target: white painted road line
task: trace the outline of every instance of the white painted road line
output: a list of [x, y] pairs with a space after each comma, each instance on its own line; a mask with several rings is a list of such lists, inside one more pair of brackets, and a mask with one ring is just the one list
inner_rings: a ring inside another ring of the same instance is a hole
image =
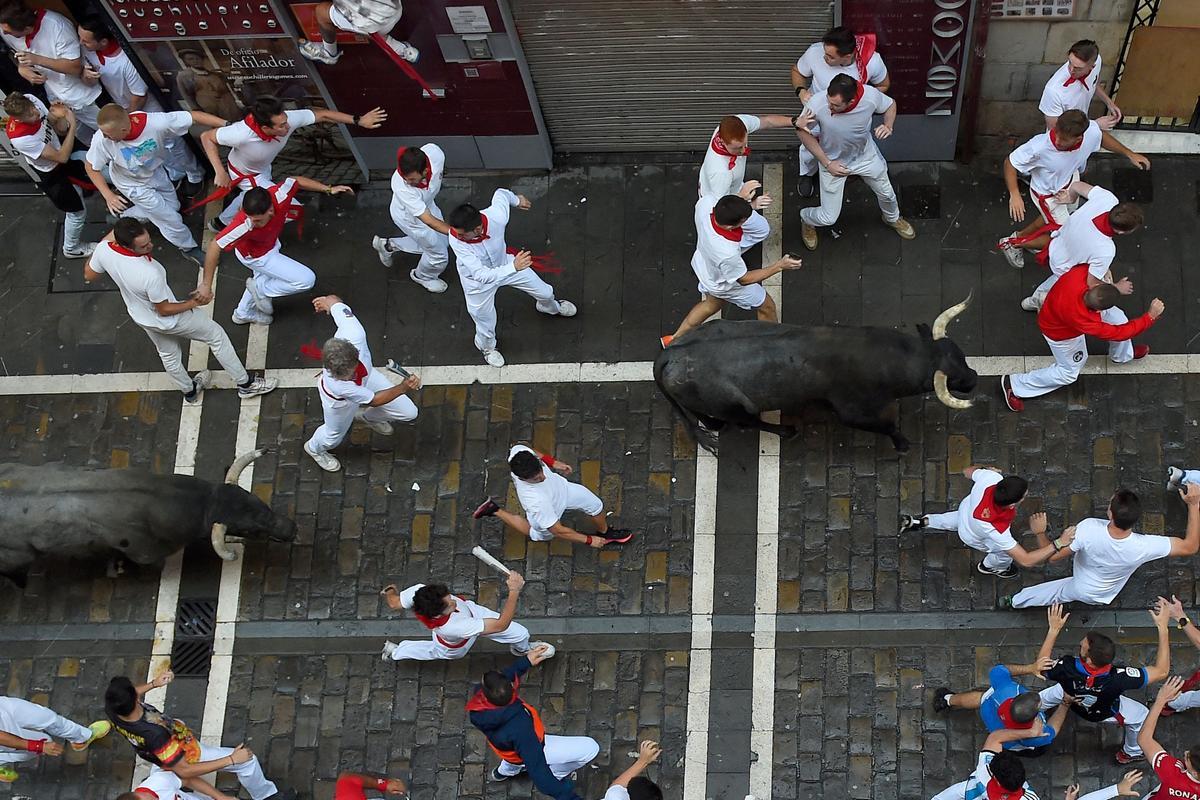
[[697, 446], [694, 520], [693, 567], [691, 609], [691, 644], [689, 656], [689, 676], [683, 800], [705, 800], [707, 785], [711, 672], [711, 639], [714, 598], [714, 553], [716, 516], [717, 458]]

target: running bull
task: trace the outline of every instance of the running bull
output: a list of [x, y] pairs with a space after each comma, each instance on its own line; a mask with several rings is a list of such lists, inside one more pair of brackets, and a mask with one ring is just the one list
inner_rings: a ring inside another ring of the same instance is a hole
[[36, 466], [0, 463], [0, 574], [23, 586], [31, 564], [43, 554], [60, 558], [119, 557], [138, 564], [155, 564], [207, 533], [218, 556], [227, 561], [237, 557], [226, 541], [226, 533], [254, 540], [293, 541], [296, 535], [295, 522], [272, 511], [266, 503], [236, 484], [245, 467], [267, 451], [262, 449], [237, 457], [220, 485], [187, 475], [156, 475], [136, 470], [101, 470], [55, 464]]
[[979, 380], [957, 345], [945, 335], [948, 324], [969, 306], [971, 297], [941, 313], [931, 327], [919, 324], [917, 336], [879, 327], [798, 326], [747, 321], [710, 321], [667, 347], [654, 362], [654, 376], [659, 388], [685, 420], [698, 443], [715, 454], [719, 430], [726, 424], [769, 431], [781, 436], [795, 436], [797, 428], [761, 421], [760, 413], [778, 410], [784, 415], [795, 415], [810, 401], [826, 401], [844, 425], [889, 436], [898, 452], [906, 452], [909, 444], [887, 408], [895, 399], [934, 391], [941, 402], [953, 409], [967, 409], [973, 404], [950, 393], [971, 393]]

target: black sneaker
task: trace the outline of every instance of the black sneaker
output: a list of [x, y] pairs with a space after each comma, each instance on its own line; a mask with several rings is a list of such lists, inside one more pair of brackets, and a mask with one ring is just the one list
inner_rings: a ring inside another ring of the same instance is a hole
[[999, 578], [1008, 579], [1018, 576], [1018, 571], [1015, 565], [1011, 565], [1003, 570], [995, 570], [985, 566], [984, 561], [978, 563], [976, 568], [979, 573]]
[[492, 497], [488, 497], [473, 513], [473, 519], [479, 519], [490, 516], [494, 516], [496, 512], [502, 508]]
[[488, 776], [489, 781], [494, 782], [503, 782], [508, 780], [515, 776], [504, 775], [500, 772], [498, 767], [492, 769]]
[[918, 530], [924, 528], [926, 524], [926, 516], [901, 515], [900, 520], [900, 526], [899, 531], [902, 533], [914, 530]]
[[814, 197], [816, 190], [816, 181], [815, 176], [800, 175], [797, 186], [799, 196], [806, 198]]
[[932, 707], [935, 712], [944, 712], [948, 710], [950, 706], [945, 696], [952, 694], [952, 691], [947, 687], [940, 687], [935, 690], [932, 703]]
[[225, 224], [221, 221], [219, 217], [213, 217], [208, 223], [208, 228], [215, 233], [219, 233], [225, 228]]
[[634, 532], [628, 529], [614, 528], [610, 527], [606, 532], [600, 535], [604, 538], [611, 544], [623, 544], [628, 542], [635, 536]]

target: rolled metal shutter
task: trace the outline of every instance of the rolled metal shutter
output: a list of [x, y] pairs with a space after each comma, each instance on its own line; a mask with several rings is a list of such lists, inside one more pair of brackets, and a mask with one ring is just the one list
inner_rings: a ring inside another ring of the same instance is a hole
[[[789, 71], [799, 56], [833, 24], [831, 0], [509, 0], [544, 118], [556, 152], [701, 150], [720, 117], [732, 113], [796, 113], [800, 107], [790, 87]], [[795, 147], [783, 137], [761, 137], [754, 140], [755, 149]]]

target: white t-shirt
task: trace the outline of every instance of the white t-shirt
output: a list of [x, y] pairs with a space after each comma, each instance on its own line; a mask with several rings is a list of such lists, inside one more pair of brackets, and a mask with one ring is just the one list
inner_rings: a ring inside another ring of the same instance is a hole
[[174, 773], [156, 766], [152, 766], [149, 776], [139, 784], [135, 791], [142, 790], [150, 791], [159, 800], [177, 800], [177, 798], [189, 798], [194, 796], [190, 793], [185, 793], [183, 789], [182, 780]]
[[1017, 171], [1029, 177], [1031, 189], [1039, 195], [1051, 195], [1066, 187], [1075, 173], [1084, 171], [1089, 157], [1100, 149], [1103, 133], [1098, 124], [1092, 120], [1078, 147], [1068, 151], [1058, 150], [1052, 142], [1050, 131], [1038, 134], [1014, 150], [1008, 157], [1010, 162]]
[[[983, 799], [987, 797], [986, 788], [992, 779], [989, 766], [996, 753], [989, 751], [982, 751], [979, 755], [975, 769], [967, 782], [965, 793], [966, 797]], [[1039, 800], [1038, 796], [1031, 788], [1027, 781], [1023, 785], [1025, 800]]]
[[1137, 568], [1143, 564], [1170, 555], [1172, 537], [1134, 533], [1123, 540], [1113, 539], [1108, 532], [1106, 519], [1087, 518], [1077, 524], [1075, 537], [1070, 546], [1075, 553], [1073, 561], [1073, 580], [1077, 588], [1095, 604], [1107, 604], [1114, 599]]
[[[81, 47], [78, 39], [76, 26], [60, 13], [46, 9], [33, 37], [27, 45], [26, 37], [15, 37], [3, 33], [3, 38], [14, 52], [30, 52], [53, 59], [78, 59], [81, 55]], [[63, 74], [42, 65], [35, 67], [46, 76], [44, 87], [51, 101], [60, 101], [75, 110], [91, 103], [99, 96], [101, 89], [100, 85], [88, 86], [77, 76]]]
[[894, 104], [893, 100], [872, 86], [860, 84], [863, 94], [859, 101], [851, 110], [836, 114], [830, 111], [827, 92], [823, 91], [813, 95], [805, 108], [813, 112], [821, 130], [818, 137], [821, 148], [829, 159], [850, 165], [865, 157], [881, 155], [872, 134], [874, 114], [886, 112]]
[[[163, 331], [174, 330], [182, 315], [161, 316], [154, 308], [155, 304], [162, 302], [179, 302], [168, 285], [165, 270], [159, 262], [151, 257], [118, 252], [119, 245], [112, 241], [102, 241], [90, 257], [90, 268], [97, 273], [107, 273], [117, 284], [130, 316], [140, 326]], [[183, 314], [193, 313], [186, 310]]]
[[[531, 483], [511, 475], [519, 500], [529, 522], [537, 529], [547, 530], [561, 519], [566, 509], [569, 482], [563, 476], [547, 467], [539, 461], [544, 479], [537, 483]], [[537, 456], [536, 452], [524, 445], [513, 445], [508, 456], [509, 461], [518, 452], [525, 451]]]
[[48, 144], [57, 150], [61, 148], [61, 141], [47, 118], [48, 109], [35, 95], [25, 94], [42, 116], [38, 131], [21, 135], [13, 135], [18, 130], [23, 130], [21, 124], [10, 118], [6, 131], [15, 150], [25, 157], [29, 164], [41, 172], [50, 172], [59, 165], [55, 162], [41, 156]]
[[[1079, 110], [1087, 114], [1096, 90], [1096, 82], [1101, 74], [1102, 60], [1098, 55], [1091, 72], [1082, 80], [1071, 80], [1069, 69], [1069, 62], [1063, 64], [1050, 78], [1045, 85], [1039, 104], [1039, 110], [1046, 116], [1057, 117], [1069, 110]], [[1070, 80], [1070, 84], [1065, 85]]]
[[602, 800], [630, 800], [630, 795], [628, 791], [625, 787], [614, 784], [608, 788]]
[[129, 139], [117, 141], [109, 139], [102, 134], [94, 135], [86, 157], [93, 168], [100, 171], [108, 166], [113, 183], [123, 192], [127, 186], [141, 185], [151, 178], [162, 166], [165, 153], [165, 141], [172, 137], [186, 134], [193, 123], [191, 113], [184, 111], [169, 112], [135, 112], [129, 116], [132, 120], [143, 114], [147, 122], [141, 132]]
[[697, 243], [691, 264], [705, 292], [711, 294], [727, 293], [739, 287], [737, 280], [748, 272], [742, 257], [740, 239], [729, 239], [730, 232], [717, 230], [711, 214], [720, 197], [702, 196], [695, 206], [694, 219], [697, 235]]
[[[718, 153], [712, 148], [719, 132], [719, 125], [713, 132], [700, 170], [699, 181], [699, 194], [703, 197], [712, 197], [716, 199], [738, 192], [743, 184], [747, 157], [743, 156], [732, 157], [733, 167], [730, 166], [731, 157]], [[739, 114], [735, 115], [745, 124], [748, 136], [761, 128], [761, 120], [757, 116]]]
[[445, 164], [445, 155], [441, 148], [435, 144], [424, 144], [420, 149], [428, 157], [430, 173], [427, 187], [423, 189], [409, 185], [397, 170], [391, 177], [391, 187], [393, 195], [390, 208], [391, 215], [395, 218], [406, 220], [415, 226], [418, 222], [417, 218], [434, 204], [436, 196], [440, 191]]
[[482, 241], [474, 242], [463, 241], [451, 233], [449, 243], [456, 256], [456, 265], [465, 293], [482, 293], [502, 278], [515, 272], [515, 257], [507, 253], [504, 235], [512, 207], [519, 204], [518, 195], [502, 187], [494, 192], [491, 205], [481, 211], [485, 227]]
[[[439, 638], [455, 644], [479, 635], [483, 633], [486, 618], [483, 613], [488, 610], [463, 598], [455, 596], [456, 608], [445, 624], [432, 631]], [[412, 609], [415, 593], [426, 584], [416, 584], [403, 590], [400, 594], [401, 605], [406, 609]]]
[[974, 541], [980, 549], [984, 549], [990, 552], [1006, 552], [1016, 547], [1017, 543], [1011, 532], [1011, 526], [1002, 533], [991, 523], [977, 518], [975, 512], [982, 502], [986, 490], [1000, 482], [1004, 478], [1001, 474], [990, 470], [977, 468], [972, 474], [973, 487], [970, 493], [959, 506], [959, 531], [964, 539], [968, 538]]
[[1110, 211], [1119, 202], [1116, 196], [1106, 189], [1097, 186], [1092, 188], [1085, 203], [1070, 216], [1065, 224], [1053, 233], [1049, 248], [1049, 266], [1055, 274], [1062, 275], [1077, 265], [1086, 263], [1092, 276], [1103, 281], [1115, 256], [1115, 243], [1113, 238], [1102, 232], [1095, 224], [1096, 218]]
[[[354, 381], [335, 378], [324, 368], [318, 380], [318, 388], [327, 401], [332, 401], [333, 407], [339, 408], [351, 403], [358, 405], [365, 405], [373, 400], [375, 392], [366, 386], [367, 378], [360, 384]], [[359, 361], [366, 369], [369, 375], [373, 368], [365, 330], [348, 305], [336, 302], [329, 311], [337, 329], [334, 337], [350, 342], [359, 352]]]
[[127, 110], [131, 110], [133, 95], [145, 97], [145, 102], [140, 110], [151, 112], [162, 112], [162, 106], [150, 92], [147, 85], [125, 52], [119, 48], [112, 56], [103, 56], [103, 62], [99, 53], [84, 48], [82, 51], [85, 61], [99, 72], [100, 82], [113, 101]]
[[268, 141], [261, 138], [242, 120], [217, 129], [215, 136], [217, 143], [231, 148], [228, 158], [229, 164], [243, 174], [256, 174], [269, 171], [273, 160], [286, 145], [292, 133], [298, 128], [316, 123], [316, 117], [313, 111], [306, 109], [285, 111], [289, 126], [288, 132], [282, 136], [276, 137]]
[[[795, 64], [799, 74], [811, 78], [809, 88], [812, 93], [824, 92], [833, 78], [840, 74], [848, 75], [857, 81], [861, 78], [856, 61], [846, 66], [831, 66], [824, 59], [824, 44], [819, 41], [809, 46]], [[874, 52], [867, 63], [867, 83], [874, 85], [879, 83], [887, 77], [887, 71], [879, 52]]]

